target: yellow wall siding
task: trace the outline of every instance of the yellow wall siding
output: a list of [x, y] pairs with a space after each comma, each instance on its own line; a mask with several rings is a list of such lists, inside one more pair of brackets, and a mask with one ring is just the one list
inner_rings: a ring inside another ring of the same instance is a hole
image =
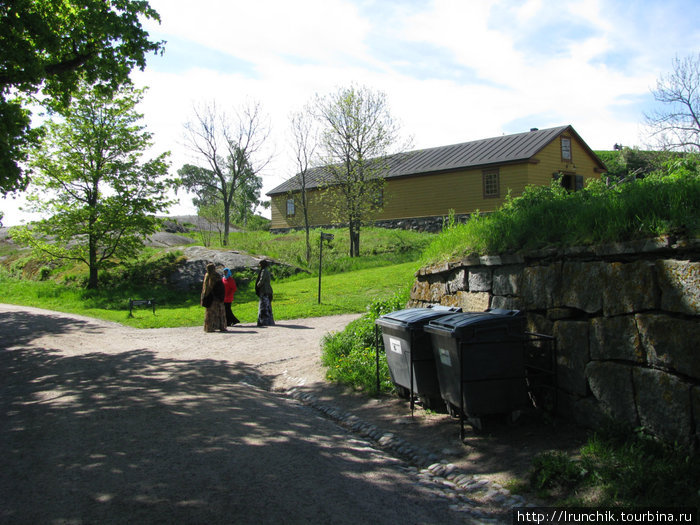
[[524, 164], [500, 166], [499, 173], [500, 196], [496, 198], [483, 198], [483, 168], [456, 172], [409, 177], [388, 180], [384, 192], [384, 207], [377, 219], [387, 219], [446, 215], [452, 209], [458, 214], [470, 213], [478, 209], [482, 211], [493, 211], [502, 205], [509, 188], [521, 192], [528, 180], [528, 165]]
[[[302, 228], [304, 225], [304, 218], [300, 192], [296, 192], [292, 194], [274, 195], [271, 199], [271, 229], [284, 228]], [[311, 226], [328, 225], [335, 222], [333, 212], [329, 206], [330, 198], [328, 194], [334, 190], [326, 189], [323, 190], [313, 189], [307, 191], [307, 195], [309, 211], [309, 221]], [[288, 198], [293, 198], [295, 203], [295, 215], [289, 217], [286, 215]]]

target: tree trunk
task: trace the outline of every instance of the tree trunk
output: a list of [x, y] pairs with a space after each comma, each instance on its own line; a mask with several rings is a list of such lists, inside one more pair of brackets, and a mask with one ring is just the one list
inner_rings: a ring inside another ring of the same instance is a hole
[[351, 221], [349, 224], [350, 248], [349, 253], [350, 257], [359, 257], [360, 252], [359, 250], [360, 234], [359, 230], [360, 226], [356, 221]]
[[92, 234], [89, 234], [88, 245], [89, 255], [89, 278], [87, 288], [90, 289], [98, 289], [98, 279], [97, 256], [97, 251], [94, 240]]
[[309, 266], [311, 259], [310, 229], [308, 213], [308, 207], [306, 197], [306, 191], [304, 185], [301, 192], [302, 202], [302, 206], [304, 217], [304, 224], [306, 236], [306, 262]]
[[222, 241], [222, 246], [229, 246], [229, 233], [230, 211], [230, 202], [228, 203], [224, 203], [224, 233]]

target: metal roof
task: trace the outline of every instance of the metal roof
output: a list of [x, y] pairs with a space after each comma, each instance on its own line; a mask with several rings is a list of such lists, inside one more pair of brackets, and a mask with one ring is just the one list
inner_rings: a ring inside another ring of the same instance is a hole
[[[570, 125], [490, 138], [446, 146], [419, 150], [393, 155], [388, 158], [388, 168], [385, 178], [403, 177], [473, 168], [483, 166], [522, 162], [528, 160], [565, 131], [569, 130], [581, 140]], [[307, 173], [307, 190], [326, 184], [332, 183], [329, 175], [323, 167], [310, 169]], [[299, 190], [300, 186], [296, 175], [269, 192], [268, 196]], [[588, 151], [597, 159], [594, 152]]]

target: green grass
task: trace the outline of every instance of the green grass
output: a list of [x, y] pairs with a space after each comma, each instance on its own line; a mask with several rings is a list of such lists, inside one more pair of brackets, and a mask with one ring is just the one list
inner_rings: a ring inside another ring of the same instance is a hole
[[664, 444], [640, 432], [634, 434], [611, 425], [602, 431], [592, 435], [577, 457], [571, 457], [559, 451], [546, 452], [535, 457], [532, 464], [529, 488], [546, 501], [564, 506], [613, 506], [700, 507], [700, 456], [692, 456], [685, 450]]
[[[360, 244], [361, 257], [349, 258], [349, 235], [347, 229], [337, 229], [323, 230], [334, 234], [334, 240], [323, 244], [323, 274], [341, 273], [417, 261], [423, 250], [436, 235], [435, 234], [377, 228], [364, 228], [361, 232]], [[317, 275], [318, 271], [321, 229], [315, 229], [310, 232], [311, 262], [307, 264], [305, 258], [306, 248], [304, 231], [295, 231], [284, 234], [274, 234], [264, 231], [235, 232], [230, 234], [228, 248], [247, 252], [253, 254], [262, 254], [309, 271], [313, 275]], [[218, 241], [212, 247], [221, 247]]]
[[[348, 325], [343, 331], [325, 336], [323, 342], [322, 362], [327, 368], [327, 379], [348, 385], [372, 395], [393, 390], [382, 340], [377, 341], [375, 337], [375, 321], [381, 315], [404, 308], [409, 296], [410, 288], [407, 286], [388, 299], [378, 299], [370, 303], [365, 314]], [[377, 350], [379, 354], [379, 391], [377, 387]]]
[[671, 161], [664, 171], [650, 175], [643, 179], [608, 188], [600, 181], [594, 181], [582, 191], [568, 193], [555, 182], [549, 187], [528, 187], [521, 197], [508, 199], [502, 209], [487, 215], [476, 215], [465, 224], [453, 225], [436, 238], [424, 252], [421, 261], [425, 265], [473, 254], [496, 254], [554, 246], [570, 246], [625, 241], [677, 232], [692, 235], [700, 234], [700, 172], [696, 158], [689, 156]]
[[[98, 318], [140, 328], [195, 326], [203, 323], [203, 309], [199, 304], [199, 294], [195, 292], [179, 292], [171, 290], [164, 285], [151, 285], [145, 288], [126, 287], [92, 290], [86, 290], [76, 286], [68, 286], [51, 281], [35, 281], [13, 278], [3, 271], [0, 275], [0, 302], [44, 308]], [[278, 320], [364, 312], [368, 304], [375, 299], [389, 296], [409, 285], [417, 268], [416, 262], [322, 276], [321, 304], [318, 304], [318, 277], [273, 282], [274, 295], [273, 310]], [[243, 287], [236, 293], [233, 309], [239, 319], [246, 324], [257, 320], [257, 299], [251, 287]], [[128, 302], [130, 298], [156, 298], [157, 303], [155, 316], [149, 308], [134, 308], [134, 318], [128, 318]]]

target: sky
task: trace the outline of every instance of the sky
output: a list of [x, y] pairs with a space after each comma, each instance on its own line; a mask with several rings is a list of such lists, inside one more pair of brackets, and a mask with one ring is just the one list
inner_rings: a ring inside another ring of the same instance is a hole
[[[164, 55], [149, 57], [146, 69], [132, 73], [134, 84], [149, 88], [140, 109], [148, 129], [154, 134], [155, 152], [171, 151], [172, 173], [186, 163], [198, 163], [185, 144], [184, 124], [192, 119], [194, 106], [212, 103], [231, 115], [252, 103], [259, 103], [270, 129], [264, 154], [253, 163], [272, 158], [261, 172], [264, 194], [295, 174], [289, 135], [290, 115], [319, 95], [323, 96], [353, 84], [385, 93], [391, 112], [414, 150], [570, 124], [593, 150], [611, 150], [615, 144], [643, 147], [650, 145], [643, 125], [644, 113], [654, 109], [653, 91], [659, 78], [672, 70], [673, 60], [700, 52], [700, 1], [691, 0], [294, 0], [150, 0], [150, 4], [160, 15], [162, 23], [144, 22], [153, 40], [166, 40]], [[5, 226], [24, 222], [32, 217], [19, 211], [22, 201], [9, 199], [1, 201]], [[172, 214], [193, 213], [190, 195], [181, 193]]]

